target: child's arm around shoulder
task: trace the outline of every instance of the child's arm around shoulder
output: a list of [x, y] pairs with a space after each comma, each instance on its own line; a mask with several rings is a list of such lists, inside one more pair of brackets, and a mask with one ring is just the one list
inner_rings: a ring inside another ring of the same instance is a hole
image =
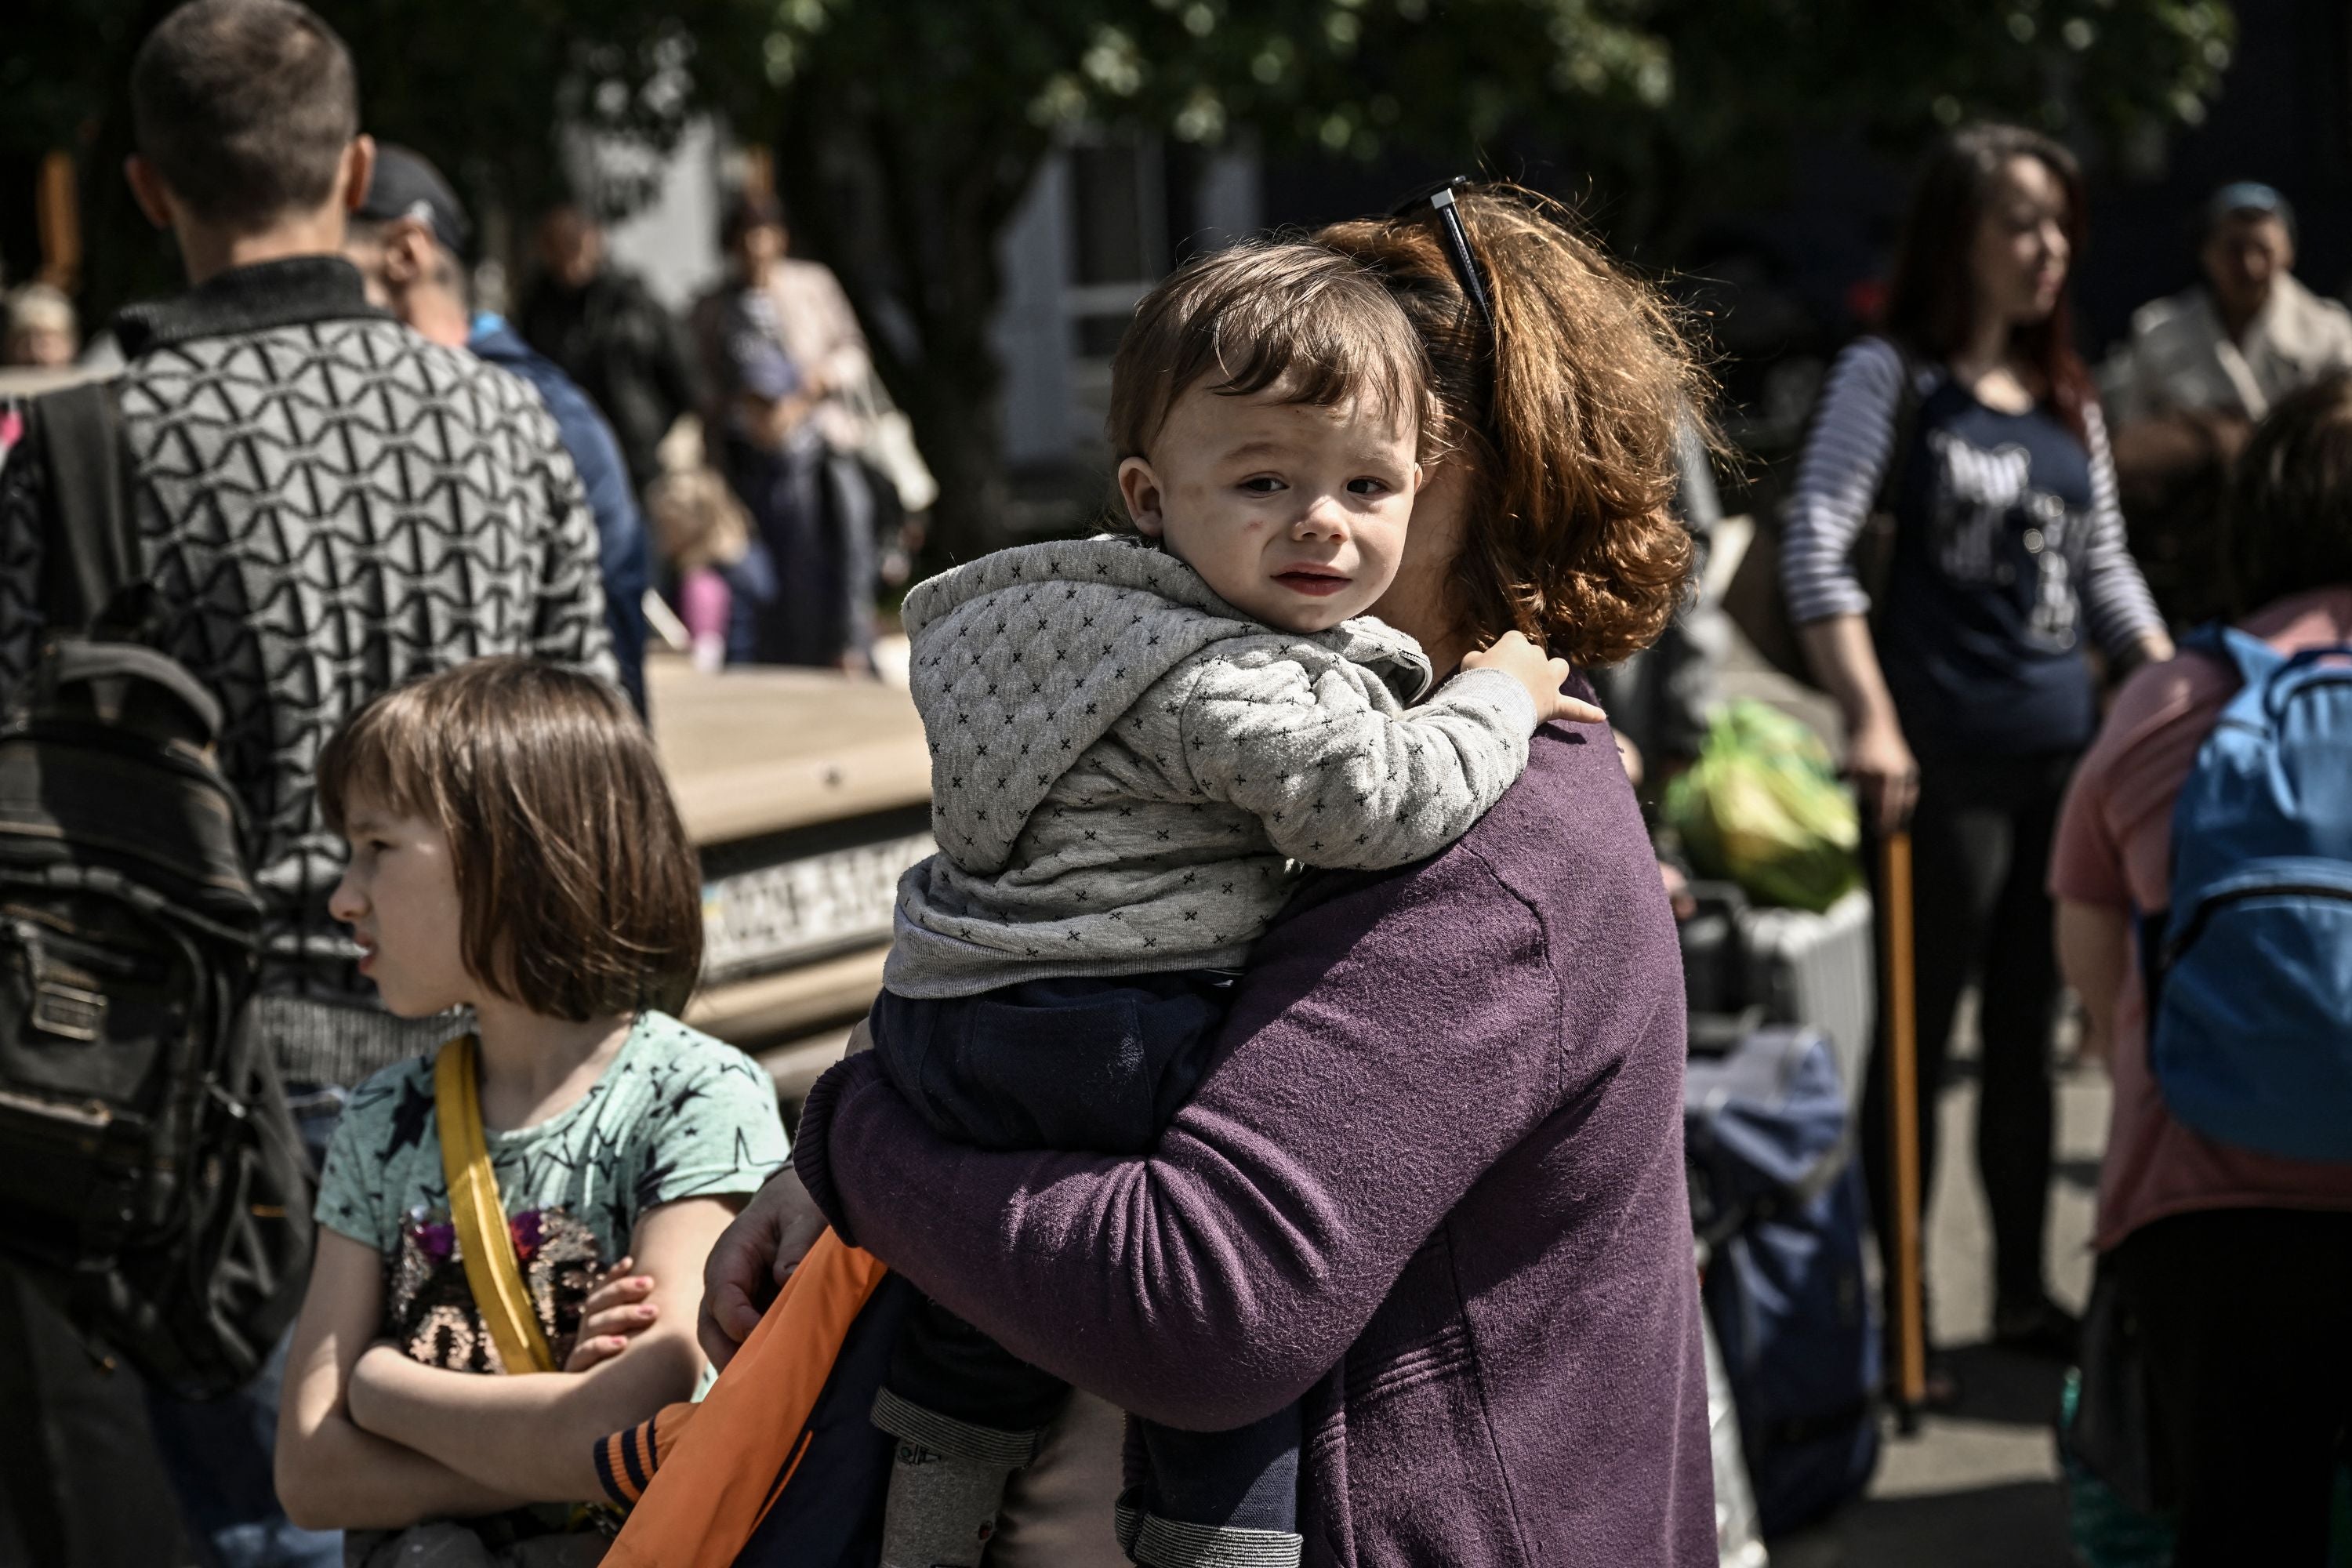
[[[1536, 708], [1536, 727], [1557, 719], [1571, 722], [1607, 722], [1606, 713], [1597, 706], [1566, 696], [1562, 689], [1571, 672], [1567, 660], [1549, 656], [1521, 633], [1512, 629], [1484, 649], [1475, 649], [1463, 657], [1463, 670], [1495, 669], [1519, 682]], [[1440, 700], [1462, 678], [1458, 676], [1439, 691]]]
[[1205, 664], [1180, 719], [1184, 759], [1196, 786], [1259, 817], [1277, 850], [1307, 864], [1326, 868], [1383, 868], [1433, 856], [1463, 835], [1524, 772], [1532, 731], [1554, 716], [1598, 719], [1598, 710], [1558, 695], [1569, 673], [1564, 661], [1548, 660], [1515, 632], [1419, 707], [1401, 713], [1384, 705], [1348, 673], [1285, 658], [1250, 666]]

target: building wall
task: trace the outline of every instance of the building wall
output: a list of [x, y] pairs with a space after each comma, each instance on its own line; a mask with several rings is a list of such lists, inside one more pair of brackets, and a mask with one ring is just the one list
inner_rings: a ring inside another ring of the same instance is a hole
[[[656, 298], [672, 310], [683, 310], [719, 276], [724, 263], [718, 244], [723, 194], [724, 143], [714, 123], [705, 119], [689, 127], [677, 148], [653, 175], [655, 194], [651, 202], [606, 231], [609, 252], [623, 268], [641, 274]], [[616, 148], [607, 156], [625, 155]]]
[[1260, 161], [1246, 146], [1209, 156], [1147, 140], [1077, 142], [1045, 159], [1027, 197], [1000, 240], [999, 257], [1005, 289], [993, 331], [1003, 366], [1004, 453], [1017, 469], [1090, 468], [1108, 461], [1100, 430], [1108, 404], [1110, 357], [1137, 300], [1182, 257], [1255, 234], [1263, 224]]

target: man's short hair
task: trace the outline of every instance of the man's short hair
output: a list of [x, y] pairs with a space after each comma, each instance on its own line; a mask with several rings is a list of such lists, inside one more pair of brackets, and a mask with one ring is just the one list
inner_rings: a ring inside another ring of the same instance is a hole
[[192, 0], [165, 16], [142, 45], [131, 69], [131, 103], [136, 149], [194, 215], [208, 223], [258, 227], [289, 212], [316, 209], [331, 196], [342, 153], [359, 131], [359, 107], [353, 64], [342, 39], [317, 15], [293, 0]]
[[1360, 400], [1370, 412], [1404, 419], [1425, 437], [1432, 426], [1429, 366], [1421, 339], [1386, 286], [1361, 264], [1320, 247], [1300, 243], [1255, 241], [1209, 253], [1181, 267], [1142, 299], [1113, 359], [1107, 434], [1117, 458], [1145, 456], [1181, 395], [1197, 384], [1225, 395], [1248, 395], [1276, 388], [1286, 401], [1329, 407]]

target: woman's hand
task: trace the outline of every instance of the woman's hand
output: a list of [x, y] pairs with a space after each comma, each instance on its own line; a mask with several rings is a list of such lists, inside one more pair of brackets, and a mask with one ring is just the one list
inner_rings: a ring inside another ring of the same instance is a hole
[[1862, 809], [1882, 836], [1900, 831], [1908, 819], [1918, 794], [1918, 766], [1898, 723], [1890, 713], [1855, 730], [1849, 742], [1847, 770], [1855, 785]]
[[572, 1373], [582, 1373], [620, 1353], [633, 1340], [651, 1328], [660, 1313], [658, 1306], [649, 1300], [656, 1283], [650, 1275], [631, 1273], [635, 1259], [625, 1256], [605, 1271], [584, 1301], [573, 1347], [562, 1371]]
[[1538, 724], [1558, 719], [1571, 722], [1605, 722], [1606, 715], [1599, 707], [1565, 696], [1561, 689], [1571, 674], [1567, 660], [1549, 657], [1517, 629], [1504, 634], [1486, 648], [1469, 653], [1463, 658], [1464, 668], [1496, 668], [1520, 681], [1535, 704]]
[[1862, 812], [1882, 835], [1901, 830], [1917, 799], [1918, 766], [1906, 740], [1865, 621], [1861, 616], [1841, 615], [1807, 624], [1799, 630], [1811, 668], [1838, 705], [1849, 730], [1847, 772], [1855, 785]]
[[709, 1252], [697, 1333], [699, 1344], [713, 1366], [723, 1369], [741, 1342], [756, 1329], [766, 1307], [825, 1229], [827, 1221], [789, 1165], [756, 1194]]
[[1659, 874], [1676, 921], [1686, 921], [1697, 912], [1696, 900], [1690, 891], [1687, 873], [1679, 866], [1662, 858], [1658, 862]]
[[744, 427], [757, 445], [772, 451], [783, 449], [800, 425], [814, 408], [818, 399], [803, 389], [795, 391], [781, 398], [767, 398], [747, 392], [739, 395], [738, 404]]

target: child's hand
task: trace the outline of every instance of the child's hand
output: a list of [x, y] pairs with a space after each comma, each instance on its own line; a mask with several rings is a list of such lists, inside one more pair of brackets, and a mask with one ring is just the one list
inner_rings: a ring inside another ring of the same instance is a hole
[[1538, 724], [1558, 719], [1572, 722], [1605, 722], [1605, 714], [1594, 705], [1564, 696], [1560, 689], [1570, 675], [1570, 666], [1565, 659], [1550, 658], [1515, 629], [1507, 633], [1487, 647], [1466, 655], [1463, 661], [1465, 668], [1496, 668], [1520, 681], [1534, 700]]
[[656, 1283], [650, 1276], [630, 1273], [635, 1260], [625, 1256], [606, 1270], [584, 1301], [575, 1343], [562, 1371], [580, 1373], [621, 1353], [631, 1341], [652, 1326], [659, 1308], [648, 1300]]

